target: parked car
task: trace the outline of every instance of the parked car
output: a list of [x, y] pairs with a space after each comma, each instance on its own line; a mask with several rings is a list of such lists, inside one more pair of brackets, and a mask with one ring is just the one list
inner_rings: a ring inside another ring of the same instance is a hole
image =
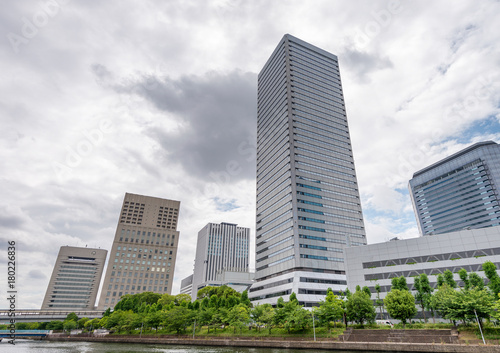
[[392, 329], [394, 326], [394, 324], [389, 320], [376, 320], [376, 324], [379, 325], [386, 325], [391, 326]]

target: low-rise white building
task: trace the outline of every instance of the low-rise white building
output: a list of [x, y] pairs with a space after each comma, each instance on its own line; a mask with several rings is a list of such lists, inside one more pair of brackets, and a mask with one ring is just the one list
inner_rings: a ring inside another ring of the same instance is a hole
[[[414, 277], [424, 273], [428, 275], [431, 286], [436, 287], [437, 281], [437, 275], [449, 270], [454, 273], [455, 280], [459, 283], [458, 271], [463, 268], [469, 273], [474, 272], [485, 279], [482, 264], [487, 261], [491, 261], [500, 269], [500, 226], [479, 229], [465, 230], [443, 234], [402, 240], [393, 240], [388, 242], [355, 247], [345, 249], [347, 285], [350, 290], [355, 290], [356, 286], [367, 286], [372, 293], [376, 293], [375, 287], [378, 283], [381, 288], [380, 298], [383, 299], [390, 290], [392, 278], [403, 276], [407, 279], [408, 286], [413, 292]], [[376, 299], [374, 294], [371, 299]]]

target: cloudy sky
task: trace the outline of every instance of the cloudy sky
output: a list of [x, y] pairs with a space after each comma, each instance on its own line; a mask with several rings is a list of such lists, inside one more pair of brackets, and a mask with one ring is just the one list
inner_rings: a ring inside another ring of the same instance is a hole
[[207, 223], [226, 221], [255, 229], [255, 162], [257, 74], [285, 32], [338, 55], [369, 244], [381, 242], [395, 236], [406, 238], [419, 236], [406, 185], [412, 173], [475, 142], [489, 140], [500, 142], [499, 1], [421, 1], [417, 2], [379, 1], [253, 1], [231, 0], [205, 1], [98, 1], [41, 0], [5, 2], [0, 13], [0, 122], [1, 126], [0, 149], [0, 297], [5, 295], [7, 240], [17, 242], [18, 308], [40, 308], [60, 245], [85, 246], [110, 249], [125, 191], [182, 201], [178, 228], [181, 233], [173, 294], [179, 293], [180, 280], [192, 272], [197, 232]]

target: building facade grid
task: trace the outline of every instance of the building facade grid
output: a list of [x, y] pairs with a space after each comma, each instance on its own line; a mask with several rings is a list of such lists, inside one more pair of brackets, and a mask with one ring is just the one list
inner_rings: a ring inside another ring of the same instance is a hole
[[[332, 283], [345, 283], [345, 277], [343, 251], [344, 247], [366, 244], [365, 232], [338, 64], [336, 56], [287, 34], [283, 38], [258, 76], [257, 162], [256, 281], [250, 292], [250, 299], [257, 302], [275, 304], [279, 296], [289, 295], [292, 291], [299, 294], [299, 301], [306, 305], [313, 305], [321, 300], [321, 296]], [[314, 282], [315, 289], [307, 287]], [[346, 288], [339, 284], [338, 291]]]
[[176, 230], [180, 205], [179, 201], [126, 193], [123, 203], [102, 288], [98, 307], [102, 310], [109, 308], [113, 308], [123, 295], [150, 292], [171, 294], [175, 268], [175, 264], [180, 233]]

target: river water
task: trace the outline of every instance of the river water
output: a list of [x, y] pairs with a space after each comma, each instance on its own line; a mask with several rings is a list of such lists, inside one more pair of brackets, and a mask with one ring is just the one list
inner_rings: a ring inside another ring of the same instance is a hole
[[[98, 343], [94, 342], [65, 342], [45, 341], [23, 340], [19, 339], [15, 341], [15, 345], [9, 344], [5, 338], [0, 344], [0, 352], [3, 353], [143, 353], [141, 352], [156, 353], [302, 353], [306, 352], [331, 353], [333, 351], [306, 350], [263, 348], [218, 347], [196, 346], [181, 346], [149, 344]], [[350, 351], [335, 351], [335, 353], [353, 353]], [[371, 353], [358, 351], [355, 353]]]

